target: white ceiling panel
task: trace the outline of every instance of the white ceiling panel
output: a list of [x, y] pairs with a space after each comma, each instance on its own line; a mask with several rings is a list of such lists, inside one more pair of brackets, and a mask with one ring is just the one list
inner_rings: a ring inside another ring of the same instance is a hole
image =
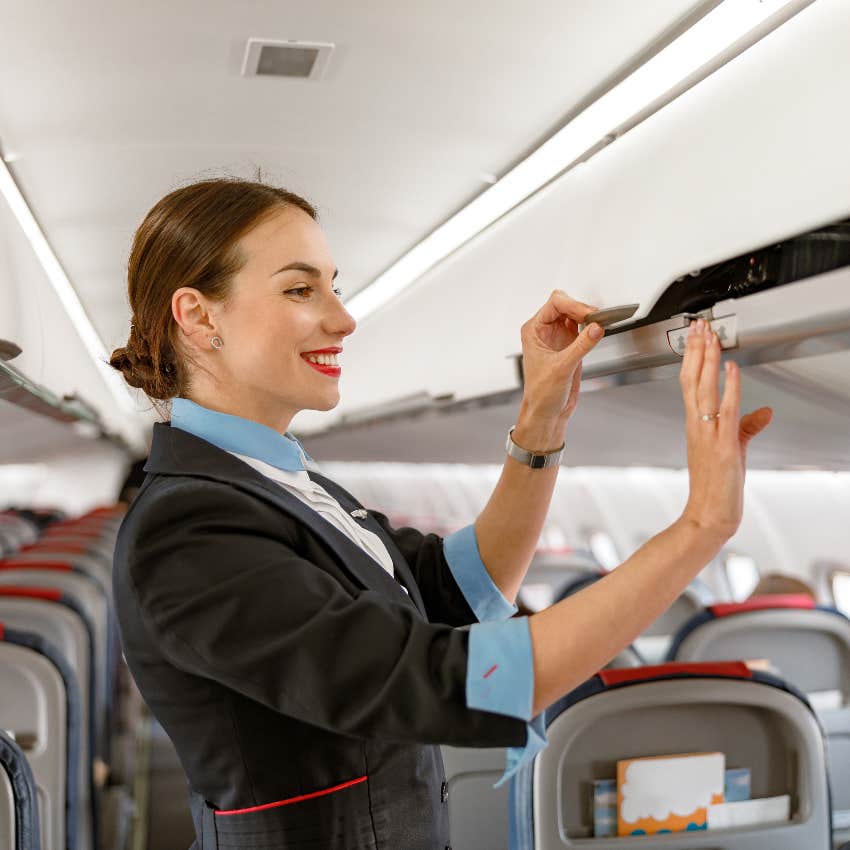
[[[126, 259], [133, 233], [148, 208], [168, 190], [192, 178], [222, 173], [249, 176], [259, 166], [267, 178], [304, 194], [320, 208], [347, 294], [354, 292], [485, 187], [484, 174], [499, 175], [557, 128], [582, 101], [628, 66], [694, 9], [714, 5], [703, 0], [578, 0], [521, 4], [510, 2], [357, 3], [196, 0], [138, 3], [63, 2], [20, 4], [4, 9], [0, 38], [0, 140], [29, 201], [109, 349], [123, 340], [129, 315], [124, 296]], [[338, 46], [321, 82], [240, 77], [243, 47], [249, 37], [330, 41]]]

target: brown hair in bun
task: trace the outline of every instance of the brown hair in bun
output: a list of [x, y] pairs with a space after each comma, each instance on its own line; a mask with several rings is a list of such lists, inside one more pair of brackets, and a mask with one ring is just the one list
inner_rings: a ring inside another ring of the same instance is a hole
[[190, 385], [185, 360], [189, 357], [175, 344], [177, 326], [171, 314], [171, 301], [174, 291], [185, 286], [195, 288], [213, 301], [226, 301], [232, 279], [245, 262], [235, 249], [240, 238], [270, 214], [286, 206], [298, 207], [315, 219], [317, 215], [313, 206], [296, 194], [263, 183], [231, 178], [216, 178], [193, 183], [172, 192], [163, 198], [150, 210], [135, 235], [128, 266], [128, 296], [133, 315], [129, 337], [125, 346], [112, 352], [109, 364], [120, 371], [129, 385], [142, 389], [151, 400], [164, 400], [186, 394]]

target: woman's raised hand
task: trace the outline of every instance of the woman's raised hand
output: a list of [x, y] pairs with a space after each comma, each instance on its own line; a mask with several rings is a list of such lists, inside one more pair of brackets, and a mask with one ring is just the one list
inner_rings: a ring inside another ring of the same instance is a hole
[[771, 423], [772, 408], [764, 407], [740, 417], [740, 371], [736, 363], [728, 360], [725, 365], [726, 382], [721, 402], [719, 392], [721, 352], [719, 340], [703, 319], [691, 323], [680, 375], [680, 380], [686, 415], [686, 430], [690, 491], [683, 517], [703, 528], [729, 539], [737, 530], [742, 519], [746, 453], [749, 441]]
[[595, 322], [579, 333], [578, 324], [583, 323], [586, 316], [600, 308], [572, 299], [562, 290], [554, 290], [546, 303], [521, 329], [524, 382], [523, 406], [537, 419], [565, 425], [577, 404], [581, 377], [581, 360], [602, 338], [605, 331]]

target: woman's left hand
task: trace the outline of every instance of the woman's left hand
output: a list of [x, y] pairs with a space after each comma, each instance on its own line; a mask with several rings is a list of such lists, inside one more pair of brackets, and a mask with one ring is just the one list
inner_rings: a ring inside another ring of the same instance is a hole
[[600, 308], [573, 299], [561, 290], [554, 290], [546, 303], [521, 329], [523, 357], [524, 389], [522, 408], [526, 416], [539, 425], [546, 424], [554, 429], [563, 428], [577, 405], [581, 376], [581, 360], [594, 347], [604, 335], [602, 327], [594, 322], [579, 333], [578, 325], [584, 322], [586, 316]]

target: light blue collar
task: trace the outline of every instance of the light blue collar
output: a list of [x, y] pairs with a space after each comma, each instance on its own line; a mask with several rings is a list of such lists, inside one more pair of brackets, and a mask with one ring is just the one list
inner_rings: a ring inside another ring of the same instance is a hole
[[249, 419], [208, 409], [182, 397], [175, 397], [172, 402], [171, 425], [203, 439], [226, 451], [241, 454], [267, 463], [281, 470], [292, 472], [305, 470], [307, 462], [312, 460], [295, 437], [288, 432], [283, 435], [271, 428]]

